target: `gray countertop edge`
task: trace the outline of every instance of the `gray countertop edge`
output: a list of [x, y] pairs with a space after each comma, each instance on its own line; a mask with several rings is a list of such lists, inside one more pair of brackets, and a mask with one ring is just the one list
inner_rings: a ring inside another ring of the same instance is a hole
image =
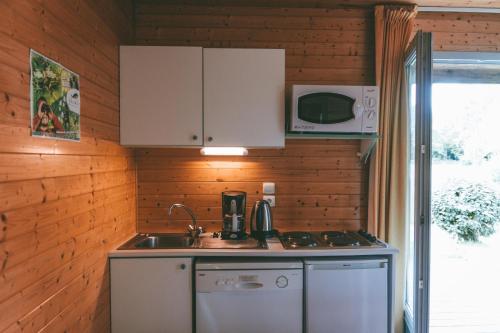
[[390, 245], [385, 248], [340, 249], [324, 249], [302, 250], [287, 250], [282, 247], [281, 243], [277, 242], [268, 242], [268, 249], [173, 249], [121, 250], [114, 249], [108, 253], [108, 258], [122, 258], [145, 257], [325, 257], [348, 256], [386, 255], [396, 255], [399, 251]]

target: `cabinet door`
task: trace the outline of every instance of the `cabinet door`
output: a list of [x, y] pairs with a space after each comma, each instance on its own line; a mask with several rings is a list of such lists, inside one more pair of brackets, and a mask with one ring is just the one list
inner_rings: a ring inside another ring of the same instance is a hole
[[362, 259], [358, 260], [318, 261], [311, 264], [306, 264], [306, 305], [305, 309], [306, 319], [306, 333], [387, 333], [391, 331], [388, 324], [389, 312], [389, 300], [387, 260], [381, 259]]
[[285, 127], [284, 93], [285, 87], [285, 57], [284, 50], [276, 49], [204, 49], [203, 53], [204, 65], [204, 146], [211, 146], [276, 147], [284, 147]]
[[201, 145], [203, 140], [202, 129], [202, 48], [198, 47], [127, 46], [121, 46], [120, 51], [120, 139], [122, 145], [135, 146], [192, 146]]
[[111, 327], [113, 333], [134, 333], [138, 332], [147, 333], [171, 332], [186, 333], [192, 333], [192, 258], [116, 258], [110, 260], [111, 278]]

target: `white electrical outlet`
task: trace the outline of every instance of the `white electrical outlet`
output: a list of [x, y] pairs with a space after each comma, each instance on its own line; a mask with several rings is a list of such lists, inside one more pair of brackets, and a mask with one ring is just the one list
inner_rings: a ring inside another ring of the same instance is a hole
[[268, 201], [271, 207], [275, 207], [276, 206], [276, 202], [275, 197], [274, 195], [265, 195], [263, 196], [263, 200], [264, 200]]
[[269, 194], [275, 194], [275, 183], [268, 182], [264, 182], [263, 185], [263, 191], [262, 191], [264, 195]]

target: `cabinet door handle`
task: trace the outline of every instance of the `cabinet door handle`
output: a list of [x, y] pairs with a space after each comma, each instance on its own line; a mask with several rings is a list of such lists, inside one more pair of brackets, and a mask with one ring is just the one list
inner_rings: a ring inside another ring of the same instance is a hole
[[181, 270], [185, 270], [186, 268], [186, 264], [181, 264], [180, 267]]
[[194, 141], [198, 139], [198, 136], [197, 135], [193, 135], [192, 137], [192, 141], [193, 139]]
[[214, 140], [213, 137], [210, 136], [207, 138], [208, 142], [212, 142]]

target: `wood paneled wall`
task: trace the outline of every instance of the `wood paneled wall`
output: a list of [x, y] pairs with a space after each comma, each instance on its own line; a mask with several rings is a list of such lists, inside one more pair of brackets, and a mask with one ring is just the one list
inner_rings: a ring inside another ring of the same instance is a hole
[[[120, 20], [103, 20], [104, 13], [113, 12], [114, 18], [122, 15], [116, 1], [6, 0], [0, 3], [0, 158], [0, 332], [105, 332], [109, 330], [109, 280], [106, 253], [134, 233], [136, 212], [135, 173], [133, 152], [119, 146], [119, 100], [118, 35]], [[54, 59], [80, 75], [81, 91], [81, 143], [76, 143], [30, 137], [29, 51], [30, 47]]]
[[[389, 0], [385, 1], [375, 0], [274, 0], [270, 1], [266, 0], [180, 0], [168, 0], [170, 4], [194, 5], [227, 6], [279, 7], [284, 8], [294, 7], [309, 8], [338, 8], [339, 6], [350, 7], [363, 7], [368, 8], [380, 4], [415, 4], [420, 7], [424, 6], [445, 7], [499, 8], [500, 0]], [[150, 0], [136, 0], [139, 1], [152, 1]]]
[[209, 47], [248, 48], [286, 48], [286, 76], [287, 84], [373, 84], [373, 14], [371, 9], [284, 8], [222, 7], [171, 5], [161, 1], [143, 1], [136, 3], [136, 43], [142, 45], [187, 45]]
[[[62, 1], [8, 0], [0, 2], [0, 195], [0, 331], [83, 332], [109, 330], [109, 281], [106, 256], [108, 251], [135, 232], [136, 202], [134, 157], [131, 151], [118, 146], [119, 95], [118, 43], [131, 40], [131, 5], [119, 8], [117, 0]], [[188, 221], [181, 211], [171, 220], [167, 219], [166, 206], [173, 202], [184, 202], [194, 208], [202, 224], [212, 231], [220, 228], [220, 192], [231, 189], [248, 191], [249, 204], [261, 196], [262, 181], [272, 181], [277, 183], [277, 207], [274, 211], [276, 227], [283, 229], [357, 229], [366, 225], [366, 170], [357, 157], [358, 141], [338, 140], [327, 141], [287, 140], [287, 148], [276, 150], [251, 150], [248, 157], [201, 157], [196, 149], [137, 149], [139, 232], [182, 230]], [[145, 45], [196, 45], [208, 47], [230, 47], [285, 48], [287, 88], [294, 83], [349, 84], [373, 84], [372, 13], [366, 9], [276, 8], [183, 6], [152, 1], [139, 1], [135, 14], [137, 43]], [[29, 48], [33, 48], [80, 74], [82, 94], [82, 141], [78, 143], [38, 139], [30, 137], [29, 94]], [[415, 27], [434, 32], [435, 50], [499, 51], [499, 16], [490, 14], [419, 13]]]
[[366, 218], [366, 175], [356, 154], [359, 148], [357, 141], [344, 140], [335, 142], [323, 141], [288, 140], [286, 149], [270, 149], [250, 150], [247, 157], [200, 157], [198, 149], [141, 149], [137, 151], [138, 179], [138, 204], [139, 214], [138, 227], [141, 232], [184, 230], [190, 218], [181, 210], [175, 211], [175, 215], [169, 220], [166, 210], [171, 203], [180, 202], [193, 207], [201, 224], [209, 230], [215, 231], [221, 229], [221, 192], [227, 190], [242, 190], [247, 192], [247, 221], [249, 220], [251, 206], [254, 201], [262, 198], [262, 182], [276, 182], [277, 207], [273, 209], [275, 227], [281, 230], [293, 229], [302, 230], [325, 229], [358, 229], [365, 226]]
[[435, 13], [423, 12], [418, 14], [415, 24], [415, 30], [421, 30], [433, 32], [433, 45], [435, 51], [471, 51], [494, 52], [500, 51], [500, 14], [472, 13]]
[[[220, 230], [221, 220], [220, 197], [223, 190], [242, 190], [248, 192], [248, 210], [255, 200], [262, 197], [262, 181], [276, 182], [277, 207], [273, 210], [275, 226], [282, 230], [355, 229], [366, 228], [366, 194], [367, 174], [357, 155], [360, 147], [357, 140], [287, 140], [285, 149], [272, 149], [250, 150], [249, 156], [237, 158], [201, 157], [198, 149], [136, 149], [138, 173], [138, 228], [140, 232], [183, 230], [188, 222], [186, 214], [179, 210], [172, 219], [168, 218], [166, 208], [170, 203], [181, 202], [193, 207], [202, 224], [210, 230]], [[139, 1], [136, 6], [136, 43], [143, 45], [191, 45], [209, 47], [250, 48], [286, 48], [286, 78], [288, 101], [291, 84], [373, 84], [373, 60], [372, 11], [366, 9], [272, 8], [174, 5], [159, 1]]]

